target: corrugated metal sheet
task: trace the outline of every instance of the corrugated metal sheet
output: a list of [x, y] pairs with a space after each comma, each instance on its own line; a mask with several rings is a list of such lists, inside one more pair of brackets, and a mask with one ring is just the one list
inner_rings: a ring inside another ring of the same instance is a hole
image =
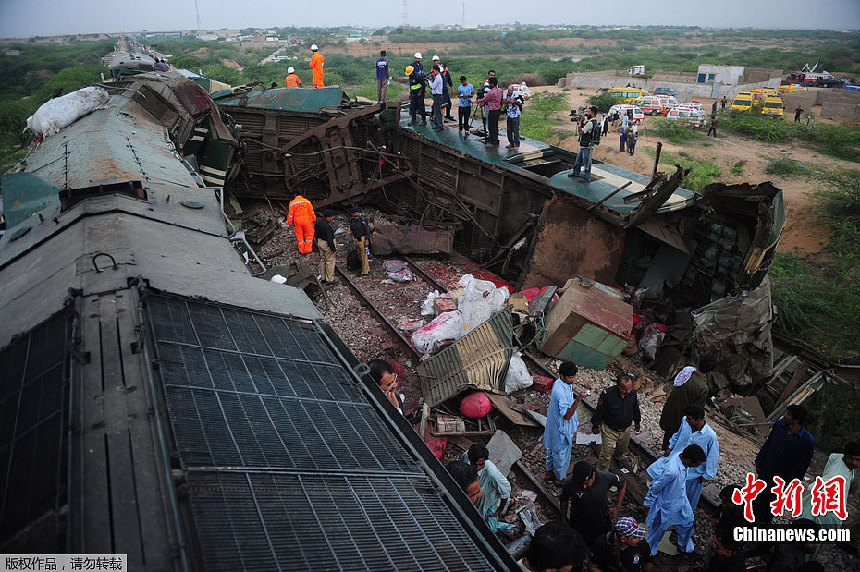
[[452, 345], [446, 348], [431, 358], [419, 364], [418, 369], [425, 401], [432, 407], [470, 388], [495, 392], [503, 392], [503, 384], [513, 350], [513, 329], [511, 317], [511, 307], [509, 306], [496, 314], [489, 320]]

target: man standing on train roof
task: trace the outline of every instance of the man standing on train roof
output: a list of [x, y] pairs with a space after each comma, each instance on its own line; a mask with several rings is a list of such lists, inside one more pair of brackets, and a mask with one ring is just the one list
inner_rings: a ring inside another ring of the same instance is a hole
[[453, 88], [453, 82], [448, 69], [446, 65], [440, 62], [440, 59], [438, 55], [433, 55], [433, 65], [438, 66], [439, 68], [443, 83], [443, 94], [442, 108], [445, 114], [445, 118], [451, 120], [455, 119], [451, 115], [451, 105], [452, 103], [449, 90]]
[[377, 103], [386, 102], [388, 85], [390, 81], [389, 65], [386, 57], [387, 53], [384, 49], [380, 53], [380, 57], [376, 62], [377, 94]]
[[308, 66], [313, 70], [313, 88], [324, 88], [324, 68], [325, 60], [323, 55], [318, 52], [318, 46], [314, 43], [310, 48], [313, 53]]
[[295, 74], [295, 70], [292, 66], [288, 68], [288, 74], [285, 79], [285, 88], [302, 88], [301, 79]]
[[289, 208], [287, 220], [287, 225], [294, 225], [296, 237], [298, 242], [299, 253], [305, 255], [311, 253], [314, 237], [314, 228], [313, 224], [317, 219], [310, 201], [297, 193], [294, 198], [289, 204]]
[[581, 391], [575, 398], [572, 385], [576, 378], [577, 366], [571, 362], [563, 362], [559, 368], [559, 378], [554, 382], [549, 405], [547, 411], [546, 427], [544, 435], [544, 443], [546, 451], [546, 473], [544, 479], [564, 482], [570, 463], [572, 450], [573, 438], [578, 426], [578, 418], [575, 412], [585, 395], [585, 391]]
[[414, 60], [411, 65], [417, 78], [418, 79], [423, 81], [424, 77], [424, 70], [422, 62], [422, 55], [419, 51], [414, 54]]

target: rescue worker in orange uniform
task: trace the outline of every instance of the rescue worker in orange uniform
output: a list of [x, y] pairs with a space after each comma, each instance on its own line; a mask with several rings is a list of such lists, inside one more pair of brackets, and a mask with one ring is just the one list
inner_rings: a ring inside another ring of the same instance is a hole
[[299, 254], [305, 255], [311, 253], [314, 237], [314, 224], [316, 217], [311, 202], [307, 199], [297, 194], [293, 200], [289, 203], [289, 208], [287, 220], [287, 225], [295, 225], [295, 232], [298, 243]]
[[285, 86], [288, 88], [302, 88], [301, 79], [294, 73], [295, 69], [292, 67], [288, 67], [288, 75], [285, 79]]
[[313, 88], [323, 88], [325, 87], [323, 79], [324, 75], [324, 66], [325, 60], [322, 54], [318, 53], [318, 46], [314, 43], [311, 47], [313, 54], [310, 59], [309, 66], [313, 71]]

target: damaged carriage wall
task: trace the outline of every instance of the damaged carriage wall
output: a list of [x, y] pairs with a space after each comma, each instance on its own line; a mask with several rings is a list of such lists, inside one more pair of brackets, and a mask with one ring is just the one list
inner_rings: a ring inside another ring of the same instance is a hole
[[546, 188], [544, 179], [524, 170], [521, 174], [483, 162], [444, 145], [428, 140], [409, 130], [402, 130], [403, 152], [410, 160], [417, 176], [418, 186], [433, 192], [431, 197], [411, 185], [400, 184], [394, 191], [402, 201], [411, 204], [429, 220], [449, 220], [453, 218], [462, 222], [462, 228], [455, 237], [455, 248], [478, 262], [488, 262], [522, 237], [526, 237], [525, 246], [514, 253], [503, 270], [503, 260], [493, 269], [517, 285], [521, 283], [536, 222], [545, 205], [555, 194]]
[[534, 253], [522, 288], [565, 283], [570, 277], [578, 275], [608, 284], [614, 283], [624, 242], [624, 232], [619, 228], [595, 216], [563, 196], [548, 206], [534, 246]]

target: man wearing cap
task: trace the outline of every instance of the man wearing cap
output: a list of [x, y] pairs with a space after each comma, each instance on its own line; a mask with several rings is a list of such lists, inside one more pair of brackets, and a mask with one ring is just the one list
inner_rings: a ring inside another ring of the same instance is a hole
[[426, 111], [424, 103], [425, 89], [425, 85], [423, 77], [423, 72], [419, 72], [411, 65], [406, 67], [406, 73], [409, 79], [410, 93], [410, 101], [409, 112], [412, 126], [416, 123], [419, 112], [422, 119], [421, 125], [426, 125]]
[[368, 251], [370, 247], [370, 231], [369, 224], [365, 218], [360, 214], [360, 210], [358, 206], [353, 206], [351, 212], [350, 228], [357, 250], [361, 264], [361, 268], [360, 272], [361, 276], [366, 276], [369, 272]]
[[589, 572], [653, 572], [654, 568], [653, 559], [649, 546], [644, 540], [647, 531], [632, 517], [624, 517], [619, 519], [613, 530], [599, 536], [591, 546], [591, 554], [588, 565]]
[[[626, 481], [614, 473], [596, 471], [592, 465], [585, 461], [579, 461], [574, 466], [570, 477], [565, 484], [559, 497], [562, 522], [567, 522], [585, 538], [586, 542], [590, 545], [601, 535], [611, 531], [613, 518], [617, 517], [622, 505], [626, 491]], [[615, 508], [609, 509], [609, 487], [616, 487], [619, 492]]]
[[545, 480], [553, 480], [564, 481], [570, 463], [572, 448], [573, 436], [578, 426], [578, 419], [576, 411], [586, 392], [582, 391], [575, 397], [572, 385], [576, 378], [577, 366], [571, 362], [563, 362], [559, 368], [559, 378], [554, 382], [549, 405], [547, 411], [546, 427], [544, 435], [544, 443], [546, 451], [546, 469]]
[[313, 70], [313, 88], [324, 88], [324, 66], [325, 60], [322, 54], [318, 53], [318, 46], [314, 44], [310, 47], [313, 53], [308, 66]]
[[316, 215], [313, 209], [312, 203], [307, 199], [298, 194], [296, 194], [293, 200], [289, 202], [289, 207], [287, 219], [287, 225], [294, 225], [296, 237], [298, 242], [298, 249], [300, 254], [304, 255], [308, 254], [312, 251], [314, 235], [314, 228], [313, 224], [316, 220]]
[[332, 228], [331, 223], [335, 215], [334, 211], [326, 208], [323, 212], [323, 218], [314, 222], [314, 230], [317, 245], [320, 255], [320, 272], [322, 285], [334, 285], [338, 283], [334, 278], [335, 262], [335, 254], [336, 246], [334, 238], [334, 232]]
[[290, 88], [298, 88], [302, 87], [301, 80], [295, 73], [294, 74], [295, 70], [292, 66], [288, 68], [288, 75], [285, 79], [285, 87]]
[[414, 60], [411, 65], [414, 69], [414, 71], [417, 75], [419, 79], [423, 81], [424, 77], [424, 70], [422, 62], [422, 55], [419, 51], [414, 54]]
[[380, 53], [380, 57], [376, 62], [377, 94], [377, 102], [386, 102], [388, 85], [390, 81], [389, 66], [386, 58], [387, 52], [383, 49]]
[[674, 526], [678, 536], [678, 547], [682, 553], [692, 554], [695, 547], [692, 537], [694, 526], [694, 514], [686, 493], [686, 480], [688, 469], [700, 466], [706, 459], [704, 451], [697, 445], [689, 445], [677, 456], [670, 456], [661, 475], [652, 482], [643, 504], [650, 507], [646, 521], [649, 530], [647, 540], [652, 556], [656, 555], [658, 545], [669, 527]]

